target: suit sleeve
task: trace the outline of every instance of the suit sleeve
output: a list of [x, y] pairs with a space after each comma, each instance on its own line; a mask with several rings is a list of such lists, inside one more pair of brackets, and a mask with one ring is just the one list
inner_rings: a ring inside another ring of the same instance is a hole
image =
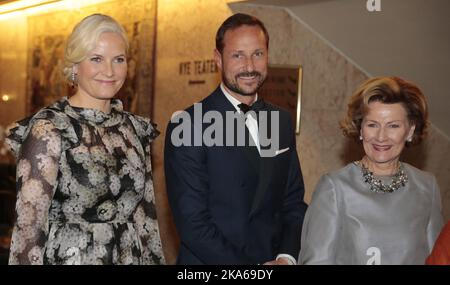
[[288, 128], [288, 135], [290, 138], [290, 143], [289, 147], [293, 150], [290, 151], [289, 168], [287, 187], [284, 194], [283, 206], [281, 210], [282, 220], [281, 242], [279, 252], [281, 254], [288, 254], [295, 258], [298, 256], [301, 245], [300, 241], [303, 221], [307, 207], [307, 205], [304, 201], [304, 184], [300, 164], [296, 147], [296, 142], [294, 130], [292, 126], [290, 117], [286, 117]]
[[223, 234], [217, 227], [211, 217], [208, 198], [209, 185], [209, 181], [207, 169], [205, 149], [200, 146], [175, 146], [171, 139], [174, 129], [182, 126], [169, 123], [166, 134], [165, 151], [165, 172], [168, 196], [177, 229], [181, 239], [182, 246], [186, 248], [204, 264], [249, 264], [255, 262], [248, 258], [245, 253], [245, 249], [239, 249], [228, 241]]
[[329, 176], [325, 175], [320, 179], [313, 195], [312, 201], [307, 211], [303, 225], [302, 235], [301, 239], [302, 245], [299, 258], [299, 264], [336, 264], [335, 256], [337, 243], [337, 238], [340, 221], [339, 222], [338, 204], [335, 186]]
[[279, 253], [285, 253], [290, 255], [293, 257], [297, 257], [301, 246], [300, 241], [303, 220], [306, 212], [307, 206], [303, 199], [304, 195], [304, 183], [295, 144], [292, 145], [294, 151], [291, 151], [290, 163], [287, 186], [284, 198], [283, 207], [281, 211], [283, 224], [282, 231], [280, 248]]

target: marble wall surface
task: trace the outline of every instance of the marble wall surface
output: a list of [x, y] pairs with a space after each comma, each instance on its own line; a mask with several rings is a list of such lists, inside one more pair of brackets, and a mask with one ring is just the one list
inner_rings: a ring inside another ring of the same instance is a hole
[[[13, 122], [23, 117], [25, 113], [26, 105], [26, 69], [27, 59], [26, 55], [27, 45], [27, 24], [26, 17], [17, 17], [10, 19], [0, 19], [0, 29], [1, 33], [0, 40], [0, 163], [10, 164], [14, 162], [14, 158], [12, 154], [8, 152], [8, 148], [5, 144], [4, 141], [8, 127], [12, 126]], [[8, 96], [7, 101], [2, 100], [4, 96]]]
[[[17, 16], [19, 17], [0, 19], [0, 32], [1, 30], [0, 42], [0, 124], [4, 127], [24, 116], [26, 107], [26, 86], [27, 42], [27, 18], [24, 16]], [[9, 95], [11, 99], [7, 102], [2, 101], [1, 98], [4, 95]]]

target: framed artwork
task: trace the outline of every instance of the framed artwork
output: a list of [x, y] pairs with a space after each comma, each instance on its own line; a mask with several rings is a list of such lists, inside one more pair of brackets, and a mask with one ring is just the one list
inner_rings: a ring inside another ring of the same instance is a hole
[[127, 58], [128, 68], [127, 79], [116, 97], [122, 101], [125, 110], [141, 115], [150, 116], [152, 107], [154, 71], [154, 48], [156, 20], [156, 0], [151, 1], [143, 0], [116, 0], [100, 4], [88, 6], [75, 10], [66, 10], [30, 16], [28, 18], [28, 39], [27, 88], [27, 113], [31, 114], [65, 96], [69, 96], [75, 91], [62, 77], [63, 58], [67, 38], [75, 25], [83, 18], [94, 13], [100, 13], [109, 15], [116, 19], [126, 30], [130, 44]]
[[291, 115], [296, 134], [300, 133], [301, 104], [302, 88], [302, 66], [270, 65], [269, 65], [268, 70], [268, 74], [265, 82], [257, 94], [265, 100], [284, 109], [290, 113]]

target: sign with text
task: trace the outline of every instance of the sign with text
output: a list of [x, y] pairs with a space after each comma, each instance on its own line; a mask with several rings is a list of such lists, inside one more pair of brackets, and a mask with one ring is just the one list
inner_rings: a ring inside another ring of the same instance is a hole
[[218, 68], [214, 60], [215, 59], [199, 59], [195, 60], [179, 62], [179, 76], [188, 76], [189, 78], [188, 84], [190, 85], [201, 84], [205, 84], [205, 80], [203, 76], [205, 75], [218, 73]]
[[302, 66], [291, 66], [269, 65], [267, 79], [261, 88], [258, 92], [258, 95], [268, 102], [283, 108], [291, 114], [296, 134], [300, 133], [301, 96], [302, 86]]

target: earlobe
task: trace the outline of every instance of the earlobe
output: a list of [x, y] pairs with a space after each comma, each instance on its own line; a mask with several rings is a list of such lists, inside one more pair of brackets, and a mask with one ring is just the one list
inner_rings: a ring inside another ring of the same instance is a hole
[[216, 48], [214, 51], [214, 58], [217, 65], [220, 70], [222, 70], [222, 57], [220, 53]]
[[412, 140], [414, 133], [415, 129], [415, 125], [413, 125], [410, 129], [407, 140], [408, 142], [412, 142]]

